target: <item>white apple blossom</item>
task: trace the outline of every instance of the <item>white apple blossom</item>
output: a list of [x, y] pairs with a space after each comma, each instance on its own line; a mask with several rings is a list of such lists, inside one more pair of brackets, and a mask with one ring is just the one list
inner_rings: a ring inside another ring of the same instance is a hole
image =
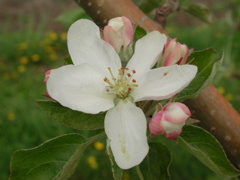
[[74, 64], [61, 67], [57, 69], [53, 69], [48, 77], [47, 84], [47, 90], [50, 96], [64, 106], [76, 110], [86, 113], [96, 114], [100, 112], [107, 111], [105, 118], [105, 131], [110, 142], [110, 145], [116, 162], [120, 168], [127, 169], [137, 165], [144, 159], [149, 150], [146, 133], [147, 127], [147, 122], [143, 111], [135, 105], [135, 102], [146, 100], [159, 100], [169, 98], [179, 92], [189, 84], [196, 74], [198, 67], [191, 65], [185, 65], [181, 66], [177, 65], [158, 68], [151, 70], [161, 54], [166, 41], [166, 36], [156, 31], [150, 33], [136, 42], [135, 52], [126, 67], [122, 67], [120, 58], [112, 46], [101, 39], [99, 28], [92, 22], [88, 20], [79, 20], [72, 25], [68, 32], [68, 47], [70, 55]]

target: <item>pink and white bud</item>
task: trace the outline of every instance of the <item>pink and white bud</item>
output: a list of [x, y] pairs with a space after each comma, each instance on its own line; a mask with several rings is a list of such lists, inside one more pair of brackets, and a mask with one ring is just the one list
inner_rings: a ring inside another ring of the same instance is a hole
[[114, 18], [109, 21], [107, 26], [105, 26], [103, 32], [104, 40], [113, 46], [116, 51], [116, 52], [120, 53], [120, 52], [123, 47], [124, 51], [129, 45], [131, 46], [133, 42], [134, 36], [134, 31], [133, 26], [131, 22], [128, 18], [124, 17], [116, 17], [118, 18]]
[[184, 126], [186, 121], [190, 118], [191, 114], [191, 113], [188, 107], [184, 104], [176, 102], [172, 103], [171, 103], [166, 106], [152, 118], [151, 122], [150, 122], [149, 126], [151, 133], [155, 135], [159, 135], [163, 134], [166, 138], [171, 139], [175, 139], [180, 135], [182, 131], [182, 127]]
[[45, 73], [45, 77], [44, 82], [46, 83], [48, 80], [50, 76], [51, 72], [51, 70], [49, 70]]
[[185, 64], [190, 54], [192, 53], [193, 49], [188, 49], [187, 45], [176, 42], [176, 38], [169, 41], [168, 42], [165, 46], [165, 47], [163, 55], [163, 66], [168, 66], [176, 64], [183, 65], [181, 64]]
[[[45, 77], [44, 82], [46, 83], [48, 80], [50, 76], [52, 70], [48, 70], [45, 74]], [[47, 91], [46, 94], [43, 96], [50, 98], [52, 97], [50, 95]]]

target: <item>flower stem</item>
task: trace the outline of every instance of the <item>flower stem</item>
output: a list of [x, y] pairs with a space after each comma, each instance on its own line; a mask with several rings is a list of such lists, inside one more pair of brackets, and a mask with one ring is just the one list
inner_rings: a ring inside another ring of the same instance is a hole
[[144, 178], [141, 171], [139, 167], [139, 166], [140, 165], [136, 166], [136, 169], [138, 176], [140, 180], [144, 180]]

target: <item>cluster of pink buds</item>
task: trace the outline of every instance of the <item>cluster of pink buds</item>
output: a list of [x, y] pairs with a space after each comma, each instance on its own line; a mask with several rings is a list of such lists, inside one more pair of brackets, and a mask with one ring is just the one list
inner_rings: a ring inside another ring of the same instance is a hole
[[190, 54], [192, 53], [193, 49], [188, 49], [187, 45], [176, 42], [176, 38], [171, 40], [165, 45], [165, 49], [163, 55], [163, 66], [169, 66], [174, 64], [178, 64], [180, 65], [185, 64]]
[[175, 139], [180, 135], [182, 131], [182, 127], [184, 126], [186, 121], [190, 118], [191, 114], [191, 113], [187, 106], [183, 104], [178, 102], [174, 102], [167, 105], [159, 112], [153, 117], [149, 125], [150, 130], [152, 134], [156, 135], [160, 135], [163, 134], [166, 138], [171, 139]]

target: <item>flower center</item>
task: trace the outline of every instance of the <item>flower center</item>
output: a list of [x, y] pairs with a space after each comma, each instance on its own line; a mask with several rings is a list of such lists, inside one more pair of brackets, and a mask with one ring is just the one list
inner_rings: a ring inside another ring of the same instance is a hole
[[124, 99], [130, 96], [131, 93], [135, 87], [138, 87], [138, 84], [135, 83], [137, 82], [134, 78], [133, 80], [133, 75], [137, 72], [134, 70], [131, 71], [127, 68], [122, 68], [118, 70], [118, 78], [114, 77], [114, 76], [110, 67], [108, 67], [111, 77], [111, 79], [109, 79], [106, 77], [105, 76], [104, 80], [108, 85], [106, 89], [107, 92], [111, 93], [116, 94], [117, 97], [121, 99]]

